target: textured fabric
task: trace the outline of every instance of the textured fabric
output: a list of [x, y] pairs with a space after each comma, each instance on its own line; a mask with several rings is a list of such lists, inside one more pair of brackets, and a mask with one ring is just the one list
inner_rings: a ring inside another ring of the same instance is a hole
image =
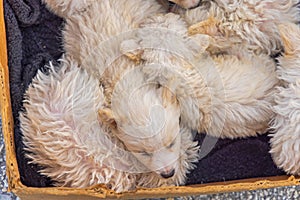
[[24, 156], [21, 134], [19, 127], [18, 113], [22, 108], [22, 103], [23, 95], [26, 89], [39, 68], [43, 67], [50, 60], [55, 60], [59, 58], [62, 52], [61, 49], [60, 32], [62, 25], [62, 20], [51, 14], [43, 7], [41, 5], [40, 1], [36, 0], [25, 1], [19, 0], [5, 0], [4, 5], [8, 47], [8, 51], [11, 94], [14, 121], [15, 125], [15, 139], [17, 159], [22, 181], [25, 185], [32, 186], [46, 186], [50, 185], [50, 180], [39, 175], [37, 166], [27, 164], [28, 160]]
[[[22, 107], [23, 94], [39, 68], [43, 68], [50, 60], [55, 61], [62, 55], [62, 49], [61, 30], [63, 27], [63, 21], [46, 10], [39, 0], [4, 0], [4, 4], [7, 35], [11, 93], [14, 120], [15, 124], [15, 139], [17, 159], [22, 181], [26, 186], [42, 187], [51, 186], [51, 181], [46, 177], [39, 175], [37, 166], [28, 163], [28, 159], [25, 159], [22, 141], [22, 135], [19, 128], [18, 114]], [[186, 184], [206, 183], [211, 182], [233, 180], [246, 178], [279, 175], [284, 174], [281, 170], [277, 169], [273, 162], [269, 153], [268, 137], [266, 135], [253, 138], [234, 140], [219, 140], [210, 153], [202, 159], [197, 165], [197, 169], [190, 173]], [[200, 144], [205, 135], [197, 135], [195, 139], [199, 140]]]

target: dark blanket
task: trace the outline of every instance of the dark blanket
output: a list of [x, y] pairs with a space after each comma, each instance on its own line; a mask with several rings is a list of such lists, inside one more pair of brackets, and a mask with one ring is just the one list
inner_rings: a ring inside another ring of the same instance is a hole
[[[25, 159], [22, 141], [22, 133], [20, 132], [18, 114], [22, 109], [22, 101], [24, 93], [38, 69], [43, 68], [50, 60], [55, 61], [62, 55], [62, 45], [61, 30], [63, 27], [63, 21], [46, 10], [39, 0], [4, 0], [5, 17], [6, 23], [8, 47], [9, 66], [12, 106], [15, 125], [15, 138], [16, 152], [22, 183], [28, 186], [39, 187], [51, 186], [51, 181], [46, 177], [39, 175], [38, 171], [40, 167], [27, 163], [29, 159]], [[219, 140], [210, 153], [202, 158], [197, 164], [197, 168], [189, 174], [187, 184], [206, 183], [211, 182], [232, 180], [256, 177], [264, 177], [285, 174], [280, 170], [273, 163], [269, 152], [269, 137], [265, 135], [253, 138], [232, 140]], [[196, 139], [201, 143], [205, 135], [197, 135]], [[205, 138], [212, 143], [214, 142], [214, 138]], [[201, 152], [205, 155], [205, 151]]]

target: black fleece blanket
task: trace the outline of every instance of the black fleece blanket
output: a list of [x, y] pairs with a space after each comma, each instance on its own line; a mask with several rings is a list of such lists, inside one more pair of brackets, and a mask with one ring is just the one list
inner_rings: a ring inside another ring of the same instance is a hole
[[[39, 187], [47, 187], [52, 185], [50, 178], [42, 176], [38, 173], [39, 167], [28, 163], [28, 159], [25, 159], [22, 140], [22, 134], [19, 128], [19, 113], [22, 109], [23, 94], [35, 75], [38, 69], [42, 68], [50, 61], [56, 61], [63, 54], [61, 31], [63, 27], [63, 20], [49, 12], [39, 0], [4, 0], [5, 17], [7, 34], [10, 81], [13, 114], [15, 125], [14, 129], [17, 160], [20, 172], [22, 183], [28, 186]], [[269, 138], [266, 134], [262, 136], [244, 139], [231, 140], [227, 139], [217, 141], [212, 150], [197, 163], [197, 168], [188, 175], [187, 184], [194, 184], [233, 180], [248, 178], [280, 175], [285, 174], [275, 166], [269, 153]], [[204, 135], [198, 134], [195, 139], [201, 144], [204, 138], [213, 144], [216, 138], [209, 138]], [[205, 150], [201, 153], [205, 155]]]

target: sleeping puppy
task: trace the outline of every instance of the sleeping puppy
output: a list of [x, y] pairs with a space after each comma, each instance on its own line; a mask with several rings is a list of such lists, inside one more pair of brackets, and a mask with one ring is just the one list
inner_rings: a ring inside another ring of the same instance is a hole
[[[186, 175], [194, 166], [193, 162], [197, 162], [199, 146], [194, 142], [189, 129], [182, 127], [176, 136], [171, 131], [155, 135], [152, 139], [147, 137], [149, 143], [140, 143], [147, 141], [142, 137], [131, 137], [126, 145], [117, 137], [119, 130], [104, 120], [99, 120], [98, 110], [104, 110], [107, 103], [102, 88], [97, 80], [80, 67], [73, 61], [68, 61], [64, 59], [59, 69], [51, 65], [47, 75], [40, 70], [25, 93], [24, 110], [20, 114], [20, 122], [26, 153], [31, 162], [41, 167], [40, 173], [51, 178], [55, 186], [83, 188], [98, 184], [102, 184], [116, 192], [122, 192], [135, 189], [139, 187], [157, 187], [165, 185], [178, 185], [185, 183]], [[150, 151], [151, 145], [157, 149]], [[175, 127], [179, 129], [178, 123]]]

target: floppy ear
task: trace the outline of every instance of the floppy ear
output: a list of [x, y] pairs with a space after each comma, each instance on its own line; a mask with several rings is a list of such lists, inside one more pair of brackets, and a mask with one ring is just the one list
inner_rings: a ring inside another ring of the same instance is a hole
[[129, 39], [122, 42], [120, 48], [121, 53], [128, 57], [129, 59], [133, 61], [137, 64], [139, 64], [141, 62], [142, 58], [141, 58], [144, 51], [141, 48], [138, 41], [133, 39]]
[[165, 87], [162, 86], [162, 91], [163, 105], [166, 106], [170, 103], [173, 104], [178, 103], [176, 96], [169, 88]]
[[190, 42], [190, 48], [194, 53], [194, 54], [198, 55], [202, 55], [207, 49], [213, 41], [213, 38], [208, 35], [204, 34], [197, 34], [189, 36]]
[[117, 124], [114, 117], [111, 109], [107, 108], [102, 108], [104, 109], [100, 109], [98, 112], [99, 119], [100, 123], [107, 125], [110, 127], [115, 128], [117, 128]]

